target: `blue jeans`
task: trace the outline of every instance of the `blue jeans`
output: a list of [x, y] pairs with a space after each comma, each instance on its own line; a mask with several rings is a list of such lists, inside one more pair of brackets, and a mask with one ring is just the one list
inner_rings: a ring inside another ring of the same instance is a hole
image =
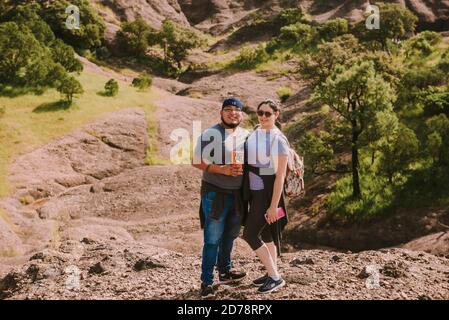
[[204, 240], [202, 260], [202, 268], [201, 281], [206, 284], [212, 285], [214, 276], [213, 271], [216, 264], [220, 273], [224, 273], [230, 270], [232, 265], [231, 260], [231, 254], [234, 240], [238, 237], [240, 230], [240, 217], [232, 211], [234, 199], [233, 195], [226, 195], [225, 207], [218, 220], [210, 217], [212, 209], [212, 204], [217, 192], [207, 192], [202, 198], [202, 207], [205, 220], [204, 229]]

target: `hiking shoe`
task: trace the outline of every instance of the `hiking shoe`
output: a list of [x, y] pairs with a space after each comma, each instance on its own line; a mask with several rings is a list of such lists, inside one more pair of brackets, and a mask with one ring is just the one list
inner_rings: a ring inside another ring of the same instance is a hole
[[219, 283], [222, 284], [231, 283], [240, 281], [247, 276], [245, 272], [227, 271], [229, 272], [219, 274]]
[[212, 286], [213, 285], [208, 285], [204, 283], [202, 283], [201, 286], [201, 290], [200, 294], [202, 299], [206, 299], [215, 297], [215, 292]]
[[265, 274], [265, 275], [261, 277], [254, 280], [253, 280], [252, 284], [259, 287], [263, 285], [266, 281], [268, 278], [268, 274]]
[[258, 292], [263, 293], [269, 293], [277, 290], [285, 285], [285, 281], [281, 278], [277, 281], [276, 281], [270, 277], [268, 277], [265, 283], [260, 287], [259, 286]]

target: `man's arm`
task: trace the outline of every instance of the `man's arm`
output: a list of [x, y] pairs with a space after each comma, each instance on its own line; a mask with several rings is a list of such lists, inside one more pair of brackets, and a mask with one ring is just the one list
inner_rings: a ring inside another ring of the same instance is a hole
[[242, 166], [238, 165], [222, 165], [210, 164], [210, 165], [201, 161], [201, 163], [199, 164], [192, 164], [192, 166], [203, 171], [207, 170], [210, 173], [220, 174], [230, 176], [238, 176], [243, 174]]

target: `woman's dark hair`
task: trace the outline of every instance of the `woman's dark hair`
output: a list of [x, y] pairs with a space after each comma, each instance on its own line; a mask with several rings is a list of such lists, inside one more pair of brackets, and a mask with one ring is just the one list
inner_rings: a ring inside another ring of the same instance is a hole
[[[257, 110], [259, 110], [261, 106], [266, 105], [267, 105], [275, 112], [281, 112], [279, 104], [275, 101], [270, 99], [267, 99], [263, 101], [258, 105]], [[276, 119], [275, 123], [276, 127], [280, 130], [282, 130], [282, 125], [279, 120]]]

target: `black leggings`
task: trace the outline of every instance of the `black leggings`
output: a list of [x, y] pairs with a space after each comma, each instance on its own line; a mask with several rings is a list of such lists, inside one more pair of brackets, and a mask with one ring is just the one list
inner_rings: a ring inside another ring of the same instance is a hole
[[260, 191], [251, 191], [251, 197], [250, 210], [247, 217], [245, 224], [243, 235], [243, 239], [248, 243], [253, 250], [257, 250], [265, 243], [273, 242], [273, 238], [271, 233], [270, 226], [265, 219], [265, 215], [268, 208], [271, 200], [266, 198], [266, 193], [262, 190]]

